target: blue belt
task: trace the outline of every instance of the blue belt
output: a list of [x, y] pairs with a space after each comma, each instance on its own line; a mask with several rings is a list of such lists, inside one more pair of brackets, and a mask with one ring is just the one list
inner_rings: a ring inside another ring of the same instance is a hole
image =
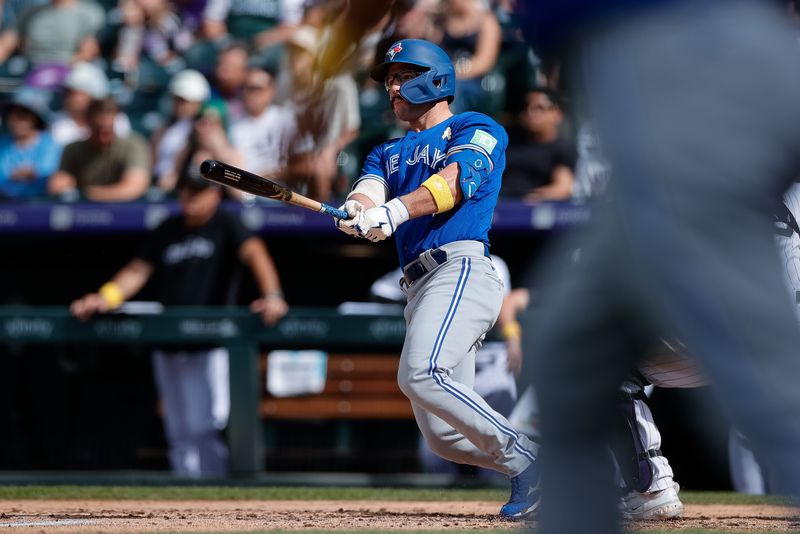
[[412, 285], [417, 279], [443, 264], [449, 259], [447, 253], [444, 249], [437, 248], [425, 252], [417, 259], [407, 265], [403, 270], [403, 278], [401, 282], [404, 282], [406, 286]]

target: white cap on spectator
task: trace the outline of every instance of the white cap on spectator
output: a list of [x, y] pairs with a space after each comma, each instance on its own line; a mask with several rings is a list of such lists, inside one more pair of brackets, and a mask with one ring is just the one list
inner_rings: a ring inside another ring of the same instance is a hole
[[95, 99], [101, 99], [107, 97], [109, 93], [109, 82], [107, 77], [101, 68], [89, 62], [79, 62], [74, 65], [66, 77], [64, 83], [65, 87], [72, 90], [84, 92], [90, 95]]
[[210, 97], [210, 87], [205, 77], [198, 71], [191, 69], [187, 69], [176, 74], [171, 80], [169, 84], [170, 93], [191, 102], [204, 102]]

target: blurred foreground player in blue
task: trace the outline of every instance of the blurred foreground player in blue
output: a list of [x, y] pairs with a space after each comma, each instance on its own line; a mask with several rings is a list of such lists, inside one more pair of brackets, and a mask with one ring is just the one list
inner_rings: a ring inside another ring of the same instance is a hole
[[546, 319], [524, 325], [532, 379], [540, 399], [542, 441], [542, 503], [537, 531], [542, 534], [613, 533], [621, 531], [606, 444], [616, 391], [638, 355], [659, 336], [680, 338], [704, 368], [735, 426], [747, 435], [756, 454], [776, 476], [777, 492], [796, 495], [800, 492], [800, 362], [800, 338], [793, 306], [787, 298], [771, 228], [772, 213], [800, 165], [800, 57], [796, 36], [778, 2], [759, 0], [714, 1], [684, 0], [531, 0], [525, 5], [529, 34], [538, 52], [568, 51], [561, 71], [573, 73], [613, 172], [606, 201], [595, 207], [593, 221], [576, 235], [583, 259], [568, 278], [554, 260], [545, 265], [540, 304], [551, 312]]
[[454, 96], [455, 71], [445, 51], [427, 41], [408, 39], [395, 42], [371, 73], [372, 78], [385, 84], [394, 114], [412, 128], [404, 137], [391, 140], [372, 150], [343, 208], [351, 217], [336, 224], [348, 234], [378, 242], [394, 235], [403, 276], [401, 283], [407, 298], [405, 312], [407, 331], [398, 373], [398, 384], [411, 401], [418, 425], [430, 449], [445, 459], [499, 471], [511, 478], [512, 496], [499, 512], [503, 517], [519, 518], [531, 515], [538, 506], [538, 475], [533, 442], [517, 431], [474, 390], [475, 356], [487, 331], [495, 324], [503, 299], [503, 285], [489, 257], [488, 232], [501, 183], [508, 137], [502, 127], [486, 115], [470, 112], [453, 115], [448, 107]]

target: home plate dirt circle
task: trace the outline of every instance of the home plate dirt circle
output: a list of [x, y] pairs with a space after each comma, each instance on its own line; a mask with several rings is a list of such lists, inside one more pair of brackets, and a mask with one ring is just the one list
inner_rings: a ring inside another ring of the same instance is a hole
[[[522, 528], [523, 524], [500, 519], [497, 514], [501, 503], [489, 502], [323, 501], [196, 501], [93, 500], [89, 501], [66, 500], [0, 500], [0, 533], [21, 532], [125, 532], [129, 533], [175, 531], [192, 532], [199, 531], [320, 530], [473, 530]], [[788, 507], [765, 505], [687, 505], [684, 517], [676, 520], [630, 524], [629, 528], [636, 531], [706, 529], [738, 531], [789, 532], [800, 529], [795, 510]]]

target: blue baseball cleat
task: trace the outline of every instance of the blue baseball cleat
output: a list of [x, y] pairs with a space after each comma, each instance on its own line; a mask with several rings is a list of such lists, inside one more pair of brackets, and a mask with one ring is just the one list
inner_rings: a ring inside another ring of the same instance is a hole
[[509, 501], [500, 509], [500, 516], [504, 518], [513, 519], [522, 519], [530, 517], [535, 513], [539, 506], [540, 502], [539, 477], [537, 462], [535, 460], [520, 474], [510, 479], [512, 490]]

